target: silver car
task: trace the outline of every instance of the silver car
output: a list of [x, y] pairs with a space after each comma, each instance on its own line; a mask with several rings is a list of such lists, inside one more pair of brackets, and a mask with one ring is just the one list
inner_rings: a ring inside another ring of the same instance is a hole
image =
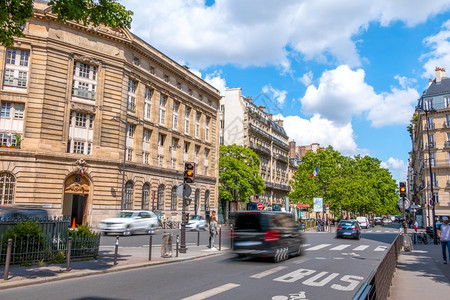
[[153, 234], [155, 230], [158, 226], [158, 220], [156, 214], [150, 211], [142, 211], [144, 210], [137, 211], [125, 210], [119, 212], [115, 217], [106, 219], [101, 222], [99, 227], [102, 233], [106, 235], [108, 233], [120, 233], [124, 235], [131, 235], [136, 232], [143, 232]]
[[188, 224], [186, 224], [186, 229], [197, 230], [201, 230], [199, 229], [206, 230], [206, 221], [204, 217], [199, 215], [192, 215], [194, 216], [190, 216]]

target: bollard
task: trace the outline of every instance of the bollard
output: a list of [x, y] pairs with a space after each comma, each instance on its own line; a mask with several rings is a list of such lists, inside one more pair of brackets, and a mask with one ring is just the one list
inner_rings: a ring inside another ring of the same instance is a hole
[[221, 245], [222, 233], [221, 235], [222, 228], [220, 224], [219, 229], [219, 250], [218, 248], [219, 252], [221, 249]]
[[149, 261], [151, 261], [152, 251], [152, 237], [154, 236], [150, 235], [149, 242]]
[[200, 242], [200, 231], [197, 231], [197, 246], [199, 246]]
[[117, 234], [116, 239], [115, 248], [114, 261], [114, 265], [117, 265], [118, 248], [119, 246], [119, 237]]
[[177, 235], [176, 238], [176, 257], [178, 257], [179, 247], [179, 235]]
[[72, 237], [69, 237], [68, 240], [67, 248], [66, 263], [66, 271], [68, 272], [70, 269], [71, 251], [72, 245]]
[[230, 249], [233, 249], [233, 227], [234, 226], [230, 225]]
[[4, 280], [8, 280], [9, 269], [11, 258], [12, 243], [13, 241], [12, 239], [8, 239], [7, 249], [6, 258], [5, 267], [4, 276]]

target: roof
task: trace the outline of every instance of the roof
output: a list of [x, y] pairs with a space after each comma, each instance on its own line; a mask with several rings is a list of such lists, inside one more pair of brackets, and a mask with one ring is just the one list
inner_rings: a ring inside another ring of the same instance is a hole
[[427, 90], [424, 91], [423, 96], [424, 97], [432, 96], [434, 95], [449, 94], [450, 92], [450, 78], [446, 77], [445, 77], [443, 78], [442, 78], [440, 83], [436, 83], [436, 82], [437, 81], [433, 80], [431, 85], [429, 86]]

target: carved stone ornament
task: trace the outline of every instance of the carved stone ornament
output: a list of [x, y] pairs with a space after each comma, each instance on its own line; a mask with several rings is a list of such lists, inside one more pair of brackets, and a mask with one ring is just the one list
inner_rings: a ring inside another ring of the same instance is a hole
[[71, 191], [75, 193], [84, 193], [84, 189], [83, 185], [82, 185], [78, 183], [74, 183], [72, 184], [67, 188]]
[[97, 108], [95, 105], [91, 105], [82, 103], [74, 102], [72, 101], [70, 105], [72, 110], [84, 113], [93, 114], [95, 114], [97, 110]]
[[92, 57], [88, 57], [86, 56], [73, 53], [71, 55], [71, 59], [75, 60], [76, 61], [83, 62], [88, 64], [93, 65], [100, 67], [102, 66], [102, 62], [99, 60], [93, 59]]

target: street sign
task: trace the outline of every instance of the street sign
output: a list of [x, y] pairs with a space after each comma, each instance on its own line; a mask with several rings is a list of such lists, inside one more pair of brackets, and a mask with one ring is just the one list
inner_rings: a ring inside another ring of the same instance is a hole
[[313, 198], [314, 206], [313, 211], [316, 212], [323, 212], [323, 198]]
[[433, 204], [433, 199], [430, 198], [429, 201], [429, 205], [432, 206]]
[[259, 203], [258, 202], [257, 207], [259, 210], [263, 209], [263, 204], [261, 203]]
[[191, 194], [192, 190], [189, 184], [180, 184], [177, 188], [176, 190], [177, 194], [180, 198], [183, 198], [183, 185], [186, 185], [185, 194], [186, 197], [189, 197]]

